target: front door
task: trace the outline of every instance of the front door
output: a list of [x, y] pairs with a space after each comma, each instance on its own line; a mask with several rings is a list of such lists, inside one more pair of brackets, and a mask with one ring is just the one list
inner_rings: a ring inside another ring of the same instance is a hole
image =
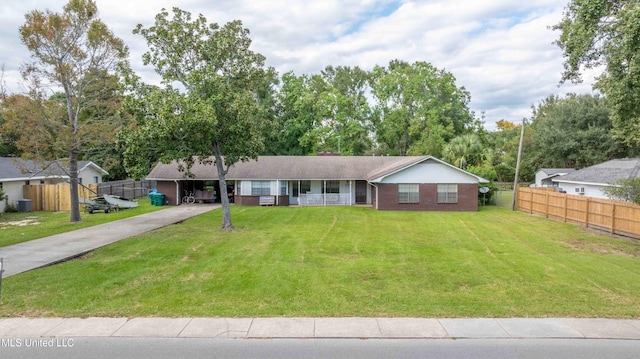
[[356, 204], [366, 204], [367, 200], [367, 185], [366, 181], [358, 180], [356, 182], [356, 190], [355, 188], [356, 195], [355, 200]]

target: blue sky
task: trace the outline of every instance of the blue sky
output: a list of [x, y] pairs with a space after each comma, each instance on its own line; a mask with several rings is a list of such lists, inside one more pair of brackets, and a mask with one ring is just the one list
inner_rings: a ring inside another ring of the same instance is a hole
[[[290, 71], [300, 74], [316, 74], [329, 65], [358, 66], [367, 70], [376, 65], [387, 65], [391, 59], [399, 59], [410, 62], [423, 61], [450, 72], [456, 77], [458, 86], [464, 86], [471, 94], [470, 108], [478, 114], [484, 110], [486, 127], [493, 130], [496, 120], [504, 119], [515, 122], [531, 115], [531, 107], [551, 94], [590, 93], [595, 72], [585, 74], [583, 84], [558, 86], [562, 70], [562, 53], [552, 42], [560, 35], [547, 28], [559, 22], [567, 0], [539, 0], [532, 2], [521, 2], [510, 0], [351, 0], [216, 0], [96, 0], [102, 21], [130, 46], [131, 63], [137, 73], [150, 82], [156, 81], [152, 69], [143, 67], [141, 57], [145, 49], [144, 39], [130, 32], [139, 23], [149, 26], [160, 9], [177, 7], [195, 14], [201, 13], [211, 22], [223, 23], [239, 18], [250, 31], [254, 50], [266, 56], [268, 65], [275, 67], [280, 74]], [[29, 54], [19, 40], [18, 28], [24, 21], [24, 13], [34, 9], [61, 10], [67, 0], [22, 0], [18, 1], [3, 1], [0, 5], [0, 65], [4, 66], [6, 87], [12, 92], [23, 91], [18, 72], [21, 64], [28, 60]]]

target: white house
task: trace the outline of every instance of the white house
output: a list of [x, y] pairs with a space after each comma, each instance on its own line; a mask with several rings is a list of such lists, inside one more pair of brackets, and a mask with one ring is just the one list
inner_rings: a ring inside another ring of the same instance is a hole
[[624, 159], [616, 159], [608, 161], [592, 166], [581, 169], [563, 176], [557, 177], [551, 180], [557, 184], [560, 191], [570, 194], [580, 195], [599, 198], [609, 198], [603, 191], [603, 189], [613, 184], [618, 180], [623, 179], [631, 179], [640, 177], [640, 158], [626, 158]]
[[538, 170], [535, 174], [535, 187], [556, 187], [559, 185], [555, 182], [553, 182], [553, 178], [566, 175], [570, 173], [575, 172], [575, 169], [569, 168], [543, 168]]
[[[46, 184], [65, 183], [69, 181], [69, 177], [66, 173], [61, 161], [56, 161], [44, 164], [29, 160], [25, 160], [18, 158], [0, 157], [0, 186], [4, 191], [7, 198], [5, 201], [0, 201], [0, 213], [5, 211], [6, 205], [16, 206], [16, 201], [23, 199], [23, 185], [29, 185]], [[96, 183], [101, 183], [103, 176], [109, 173], [93, 162], [91, 161], [78, 161], [79, 182], [83, 184]]]

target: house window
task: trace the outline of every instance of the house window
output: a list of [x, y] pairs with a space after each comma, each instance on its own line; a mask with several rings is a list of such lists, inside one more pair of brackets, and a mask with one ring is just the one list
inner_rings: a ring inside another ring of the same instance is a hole
[[419, 184], [398, 184], [398, 203], [419, 203]]
[[325, 185], [323, 189], [323, 193], [340, 193], [340, 182], [335, 180], [327, 180], [329, 181], [325, 181]]
[[94, 179], [94, 183], [99, 183], [99, 177], [98, 176], [94, 176], [93, 179]]
[[293, 181], [293, 197], [299, 197], [299, 194], [306, 194], [311, 191], [311, 182], [307, 180], [305, 181]]
[[437, 203], [458, 203], [458, 184], [437, 184]]
[[304, 193], [305, 194], [311, 192], [311, 181], [307, 181], [300, 181], [300, 193]]
[[83, 184], [83, 180], [80, 176], [78, 179], [78, 183], [81, 184]]
[[280, 195], [286, 195], [287, 193], [287, 182], [285, 181], [281, 181], [280, 184]]
[[270, 181], [251, 181], [251, 194], [254, 195], [270, 195]]

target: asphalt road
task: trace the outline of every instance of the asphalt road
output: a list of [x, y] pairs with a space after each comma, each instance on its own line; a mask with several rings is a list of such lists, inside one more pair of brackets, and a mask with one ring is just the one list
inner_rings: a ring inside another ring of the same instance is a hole
[[640, 340], [570, 339], [466, 339], [462, 340], [444, 339], [373, 339], [369, 340], [351, 339], [195, 339], [161, 338], [35, 338], [31, 339], [19, 338], [5, 339], [0, 342], [0, 358], [97, 358], [168, 358], [172, 359], [185, 358], [357, 358], [445, 358], [449, 359], [500, 358], [543, 358], [547, 359], [562, 358], [599, 359], [613, 358], [618, 359], [637, 358], [640, 351]]

